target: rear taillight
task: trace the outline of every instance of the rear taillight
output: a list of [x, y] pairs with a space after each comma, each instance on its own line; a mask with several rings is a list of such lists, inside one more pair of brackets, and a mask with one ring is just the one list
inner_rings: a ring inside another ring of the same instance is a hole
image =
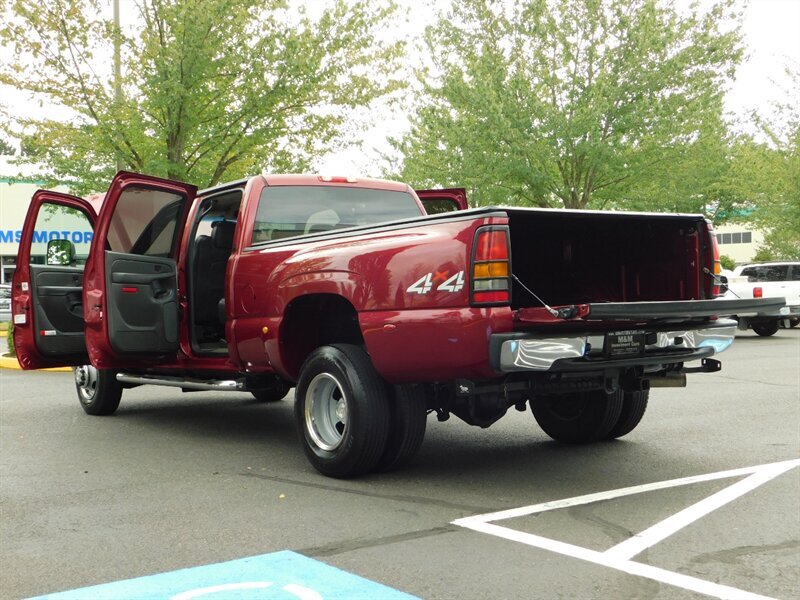
[[762, 298], [763, 296], [763, 291], [762, 287], [754, 287], [753, 290], [753, 297], [756, 298]]
[[510, 303], [511, 285], [509, 230], [504, 226], [486, 226], [478, 229], [474, 239], [471, 276], [472, 305], [497, 305]]
[[708, 232], [711, 240], [713, 260], [712, 268], [713, 278], [713, 283], [711, 287], [711, 297], [714, 298], [721, 296], [723, 294], [720, 283], [719, 277], [722, 271], [719, 248], [716, 236], [714, 232], [713, 227], [710, 221], [706, 220]]

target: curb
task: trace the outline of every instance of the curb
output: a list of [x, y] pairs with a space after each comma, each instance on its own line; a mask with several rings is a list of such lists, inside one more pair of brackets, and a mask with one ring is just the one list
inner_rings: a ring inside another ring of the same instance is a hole
[[[16, 357], [5, 355], [0, 355], [0, 369], [7, 369], [22, 370], [16, 358]], [[69, 367], [55, 367], [57, 368], [40, 369], [41, 371], [60, 372], [70, 372], [72, 369]]]

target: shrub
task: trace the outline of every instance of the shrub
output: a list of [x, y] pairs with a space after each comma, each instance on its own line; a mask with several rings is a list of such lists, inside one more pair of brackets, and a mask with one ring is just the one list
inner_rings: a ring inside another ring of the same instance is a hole
[[7, 339], [8, 351], [11, 356], [16, 356], [13, 334], [14, 332], [14, 327], [13, 322], [9, 322], [7, 332]]
[[723, 269], [729, 270], [733, 271], [736, 267], [736, 261], [730, 257], [726, 255], [720, 255], [720, 262]]

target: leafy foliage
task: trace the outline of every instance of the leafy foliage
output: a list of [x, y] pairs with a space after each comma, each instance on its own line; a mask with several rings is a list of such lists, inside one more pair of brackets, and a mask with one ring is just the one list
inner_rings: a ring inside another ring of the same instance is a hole
[[720, 166], [725, 163], [727, 151], [722, 110], [723, 82], [741, 58], [737, 19], [726, 0], [702, 13], [696, 8], [683, 17], [669, 2], [652, 0], [462, 0], [425, 33], [434, 69], [421, 75], [430, 101], [423, 104], [414, 118], [410, 135], [395, 144], [405, 155], [401, 176], [417, 185], [466, 185], [477, 203], [516, 203], [546, 207], [619, 207], [696, 210], [708, 204]]
[[726, 255], [721, 255], [720, 258], [721, 268], [733, 271], [736, 267], [736, 261], [732, 258]]
[[[403, 46], [378, 33], [396, 9], [390, 2], [332, 0], [316, 19], [292, 10], [284, 0], [139, 0], [136, 4], [136, 35], [114, 27], [99, 0], [16, 0], [10, 3], [14, 15], [0, 26], [0, 41], [12, 55], [0, 67], [0, 82], [43, 96], [71, 112], [73, 118], [64, 121], [47, 115], [17, 118], [15, 125], [30, 156], [49, 165], [58, 177], [81, 182], [78, 192], [104, 189], [118, 164], [125, 168], [205, 185], [263, 170], [289, 171], [306, 169], [313, 156], [348, 141], [347, 117], [349, 108], [365, 105], [402, 87], [395, 74]], [[115, 97], [111, 61], [115, 38], [120, 42], [122, 68], [121, 97]]]
[[7, 334], [7, 338], [8, 354], [12, 356], [16, 356], [16, 351], [14, 339], [14, 325], [13, 321], [8, 322]]
[[795, 100], [800, 97], [800, 65], [787, 67], [791, 88], [789, 96], [795, 101], [775, 104], [770, 117], [757, 117], [763, 132], [771, 142], [762, 149], [761, 159], [753, 165], [758, 170], [759, 186], [762, 191], [762, 197], [757, 210], [754, 214], [757, 223], [767, 231], [764, 246], [759, 249], [758, 258], [762, 260], [800, 260], [800, 106]]
[[16, 150], [5, 138], [0, 138], [0, 155], [8, 156], [12, 156], [16, 154]]

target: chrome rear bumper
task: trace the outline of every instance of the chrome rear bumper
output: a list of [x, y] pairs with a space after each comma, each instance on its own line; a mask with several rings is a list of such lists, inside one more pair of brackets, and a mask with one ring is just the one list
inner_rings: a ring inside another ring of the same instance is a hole
[[732, 344], [737, 328], [737, 322], [729, 319], [721, 319], [705, 326], [692, 329], [661, 331], [641, 330], [648, 336], [643, 355], [635, 357], [607, 358], [603, 355], [604, 334], [594, 334], [553, 337], [542, 337], [529, 334], [496, 334], [492, 336], [491, 351], [493, 366], [499, 372], [582, 370], [620, 366], [649, 365], [698, 360], [726, 350]]

